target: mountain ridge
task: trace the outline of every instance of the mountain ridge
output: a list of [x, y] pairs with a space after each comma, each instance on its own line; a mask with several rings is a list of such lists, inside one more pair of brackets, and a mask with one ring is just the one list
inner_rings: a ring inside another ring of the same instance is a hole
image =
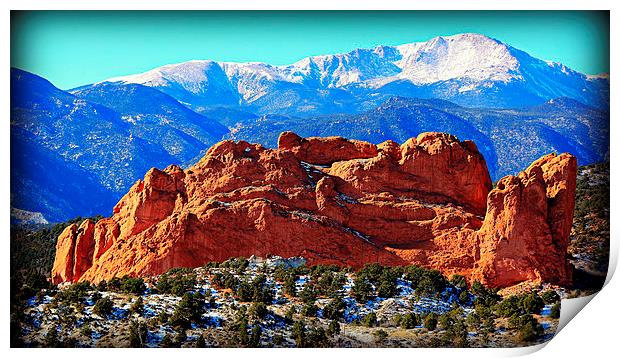
[[[439, 36], [425, 42], [417, 42], [394, 46], [379, 46], [337, 54], [310, 56], [288, 65], [274, 65], [258, 62], [233, 62], [206, 60], [195, 60], [162, 66], [139, 74], [115, 77], [97, 83], [113, 82], [137, 83], [157, 88], [200, 112], [207, 105], [235, 106], [235, 100], [240, 108], [252, 108], [258, 113], [309, 115], [332, 113], [348, 109], [358, 111], [369, 108], [359, 103], [361, 97], [380, 97], [383, 92], [386, 96], [403, 95], [410, 97], [435, 97], [451, 100], [459, 104], [475, 104], [479, 107], [524, 107], [557, 97], [568, 96], [599, 107], [608, 103], [608, 80], [601, 76], [585, 75], [556, 62], [539, 60], [524, 52], [495, 39], [479, 34], [469, 33], [443, 37]], [[287, 103], [294, 109], [287, 111], [275, 111], [275, 104]], [[314, 103], [321, 98], [342, 103], [330, 106]], [[214, 97], [227, 99], [216, 104]], [[550, 81], [555, 84], [551, 87], [545, 83]], [[520, 95], [509, 95], [516, 90]]]

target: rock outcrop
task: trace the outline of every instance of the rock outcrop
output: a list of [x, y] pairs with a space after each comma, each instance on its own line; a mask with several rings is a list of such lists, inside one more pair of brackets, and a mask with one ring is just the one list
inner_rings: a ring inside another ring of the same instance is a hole
[[320, 138], [302, 138], [291, 132], [281, 133], [277, 150], [245, 142], [223, 141], [211, 147], [200, 161], [185, 171], [174, 165], [162, 170], [152, 169], [115, 205], [113, 217], [70, 226], [59, 237], [52, 277], [54, 283], [84, 280], [95, 282], [124, 275], [141, 276], [160, 274], [174, 267], [193, 267], [238, 256], [303, 256], [312, 264], [335, 264], [359, 267], [369, 262], [396, 265], [416, 264], [438, 269], [447, 274], [459, 273], [492, 286], [501, 287], [524, 281], [541, 281], [565, 284], [571, 280], [566, 254], [574, 204], [576, 161], [571, 154], [546, 155], [517, 176], [505, 177], [493, 188], [484, 159], [472, 141], [461, 141], [445, 133], [423, 133], [401, 145], [390, 141], [378, 145], [336, 137]]

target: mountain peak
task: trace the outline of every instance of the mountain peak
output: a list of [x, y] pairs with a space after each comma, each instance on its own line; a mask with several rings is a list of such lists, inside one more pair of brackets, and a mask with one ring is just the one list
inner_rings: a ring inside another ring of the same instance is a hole
[[[593, 76], [587, 76], [558, 63], [537, 59], [496, 39], [477, 33], [463, 33], [447, 36], [438, 36], [424, 42], [414, 42], [395, 46], [381, 45], [370, 48], [359, 48], [345, 53], [310, 56], [288, 65], [274, 65], [258, 62], [224, 62], [197, 60], [163, 66], [141, 74], [112, 78], [108, 82], [136, 83], [154, 87], [198, 111], [213, 105], [224, 106], [238, 106], [259, 114], [272, 114], [313, 115], [349, 111], [352, 106], [356, 112], [371, 108], [392, 96], [444, 99], [460, 105], [500, 108], [526, 107], [539, 104], [552, 98], [567, 96], [595, 106], [608, 103], [608, 83]], [[346, 101], [359, 101], [363, 98], [362, 104]]]

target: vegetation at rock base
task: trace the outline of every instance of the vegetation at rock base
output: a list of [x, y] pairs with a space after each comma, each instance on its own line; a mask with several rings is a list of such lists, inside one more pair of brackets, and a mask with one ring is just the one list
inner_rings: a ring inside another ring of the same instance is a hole
[[[85, 282], [55, 287], [48, 285], [23, 301], [24, 314], [13, 315], [11, 343], [15, 346], [46, 346], [210, 347], [329, 347], [361, 344], [360, 335], [371, 335], [375, 346], [397, 346], [403, 344], [402, 335], [418, 346], [444, 346], [457, 347], [482, 346], [491, 343], [520, 345], [540, 342], [546, 331], [539, 322], [552, 322], [559, 308], [555, 290], [547, 289], [502, 297], [478, 282], [469, 283], [458, 276], [452, 276], [449, 280], [439, 272], [415, 266], [399, 267], [385, 267], [375, 264], [366, 265], [358, 270], [334, 266], [285, 265], [287, 261], [279, 258], [265, 260], [239, 258], [194, 269], [180, 268], [152, 278], [117, 278], [95, 285]], [[354, 289], [356, 282], [368, 283], [367, 292]], [[38, 326], [31, 326], [37, 312], [50, 312], [36, 318]], [[502, 336], [498, 331], [503, 324], [510, 334]], [[21, 327], [30, 327], [28, 335], [19, 334]], [[546, 307], [547, 316], [542, 316], [542, 307]], [[467, 332], [477, 332], [471, 338]], [[287, 280], [293, 283], [286, 288]]]
[[604, 283], [609, 263], [610, 217], [610, 162], [606, 162], [579, 167], [577, 178], [575, 210], [568, 251], [572, 256], [572, 264], [576, 267], [573, 277], [574, 288], [578, 291], [573, 295], [588, 295], [601, 289]]

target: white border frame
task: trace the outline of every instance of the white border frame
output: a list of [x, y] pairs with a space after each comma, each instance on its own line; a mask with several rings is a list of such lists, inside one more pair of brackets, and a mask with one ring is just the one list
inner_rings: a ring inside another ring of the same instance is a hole
[[[121, 0], [95, 0], [79, 2], [72, 0], [9, 0], [2, 3], [6, 9], [0, 16], [2, 39], [5, 51], [0, 61], [4, 70], [0, 74], [2, 92], [0, 99], [4, 115], [8, 115], [10, 111], [10, 55], [8, 50], [10, 43], [10, 10], [329, 10], [611, 10], [610, 25], [610, 74], [618, 60], [618, 9], [620, 1], [583, 0], [523, 0], [519, 1], [509, 0], [437, 0], [418, 3], [402, 0], [384, 0], [373, 2], [342, 0], [338, 2], [323, 0], [296, 2], [280, 0], [264, 0], [260, 1], [236, 0], [231, 1], [217, 0], [209, 3], [193, 0]], [[609, 282], [617, 266], [619, 239], [617, 234], [620, 223], [618, 212], [619, 187], [611, 185], [611, 239], [610, 266], [606, 287], [593, 299], [591, 304], [547, 344], [540, 354], [574, 356], [610, 355], [617, 346], [617, 324], [620, 320], [618, 305], [620, 286], [617, 280]], [[463, 357], [488, 357], [521, 355], [535, 352], [546, 345], [526, 348], [478, 349], [413, 349], [400, 348], [395, 351], [388, 349], [360, 349], [344, 351], [337, 349], [297, 349], [293, 351], [285, 349], [262, 349], [249, 351], [241, 349], [212, 349], [205, 351], [190, 349], [173, 352], [192, 356], [219, 355], [224, 356], [287, 357], [292, 354], [299, 357], [312, 357], [317, 354], [332, 356], [354, 354], [366, 357], [394, 354], [401, 355], [430, 355], [441, 357], [456, 355]], [[3, 347], [9, 356], [61, 355], [78, 357], [85, 354], [103, 356], [112, 352], [125, 356], [133, 355], [140, 351], [124, 349], [113, 350], [91, 349], [86, 352], [81, 349], [9, 349], [9, 277], [10, 267], [7, 258], [10, 251], [9, 230], [10, 222], [7, 204], [5, 216], [1, 220], [4, 261], [0, 287], [4, 287], [1, 335]], [[5, 168], [10, 168], [9, 126], [6, 122], [0, 129], [0, 164]], [[611, 81], [611, 138], [618, 138], [618, 94], [614, 81]], [[6, 173], [1, 177], [2, 185], [1, 193], [5, 206], [10, 200], [10, 175]], [[160, 356], [168, 355], [171, 350], [151, 349], [146, 354]], [[611, 175], [612, 181], [618, 172], [619, 160], [611, 161]], [[611, 145], [611, 158], [618, 158], [618, 146]], [[562, 315], [566, 311], [563, 304]], [[584, 306], [577, 304], [577, 308]]]

